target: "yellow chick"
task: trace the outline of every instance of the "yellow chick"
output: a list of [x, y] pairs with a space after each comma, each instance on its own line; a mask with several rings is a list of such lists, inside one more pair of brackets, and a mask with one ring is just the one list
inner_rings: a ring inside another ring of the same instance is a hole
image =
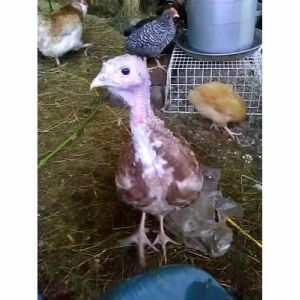
[[218, 127], [223, 127], [232, 138], [238, 140], [236, 136], [241, 134], [232, 132], [227, 126], [227, 122], [240, 122], [244, 120], [246, 116], [246, 104], [244, 100], [234, 91], [232, 86], [230, 85], [219, 82], [210, 82], [212, 83], [203, 84], [198, 86], [189, 92], [188, 98], [189, 102], [194, 105], [198, 112], [204, 117], [209, 119], [213, 122], [212, 126], [218, 130]]

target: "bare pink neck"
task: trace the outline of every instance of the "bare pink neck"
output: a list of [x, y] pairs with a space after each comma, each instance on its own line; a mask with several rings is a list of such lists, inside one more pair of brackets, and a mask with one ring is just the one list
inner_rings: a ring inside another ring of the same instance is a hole
[[150, 93], [149, 88], [137, 88], [130, 92], [123, 92], [122, 95], [123, 96], [125, 101], [129, 104], [130, 108], [130, 124], [131, 128], [133, 126], [146, 125], [149, 121], [154, 115], [150, 102]]

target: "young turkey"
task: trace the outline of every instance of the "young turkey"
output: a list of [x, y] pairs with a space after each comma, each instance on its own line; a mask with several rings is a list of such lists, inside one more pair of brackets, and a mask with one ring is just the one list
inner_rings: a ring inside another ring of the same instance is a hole
[[[145, 266], [144, 246], [147, 245], [153, 248], [157, 243], [162, 245], [165, 260], [166, 262], [166, 243], [173, 241], [165, 234], [163, 225], [164, 217], [171, 211], [190, 205], [198, 198], [203, 182], [203, 174], [195, 155], [188, 143], [180, 136], [176, 137], [171, 131], [164, 126], [164, 122], [155, 116], [151, 108], [150, 99], [150, 82], [149, 73], [145, 63], [136, 56], [126, 54], [111, 59], [104, 63], [100, 72], [91, 84], [91, 88], [98, 87], [106, 87], [114, 94], [121, 96], [130, 108], [130, 124], [132, 139], [120, 157], [116, 175], [116, 183], [117, 189], [123, 201], [142, 211], [142, 217], [139, 229], [135, 234], [126, 239], [127, 244], [134, 243], [138, 244], [139, 248], [140, 263]], [[145, 232], [145, 219], [147, 213], [158, 217], [160, 222], [160, 232], [152, 245]]]

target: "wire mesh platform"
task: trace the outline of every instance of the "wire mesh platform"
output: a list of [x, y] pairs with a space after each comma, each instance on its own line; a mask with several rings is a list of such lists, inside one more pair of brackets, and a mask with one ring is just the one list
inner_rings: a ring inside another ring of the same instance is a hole
[[240, 60], [232, 61], [210, 61], [198, 60], [185, 54], [179, 47], [175, 46], [173, 51], [168, 70], [166, 86], [166, 96], [164, 112], [169, 113], [197, 113], [196, 109], [188, 102], [187, 98], [189, 91], [199, 84], [207, 83], [215, 81], [231, 84], [236, 92], [246, 101], [247, 111], [247, 115], [262, 115], [262, 91], [261, 66], [262, 58], [261, 49], [250, 56]]

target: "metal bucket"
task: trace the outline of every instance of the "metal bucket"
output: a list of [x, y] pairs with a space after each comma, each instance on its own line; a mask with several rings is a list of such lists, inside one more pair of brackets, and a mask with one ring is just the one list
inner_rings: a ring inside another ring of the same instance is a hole
[[260, 29], [262, 29], [258, 27], [260, 20], [261, 22], [262, 16], [262, 3], [257, 2], [259, 3], [257, 3], [256, 19], [256, 27]]
[[191, 48], [199, 52], [222, 54], [235, 52], [245, 50], [251, 47], [254, 39], [257, 4], [257, 0], [189, 0], [187, 3], [187, 14], [188, 24], [187, 33], [188, 43]]

